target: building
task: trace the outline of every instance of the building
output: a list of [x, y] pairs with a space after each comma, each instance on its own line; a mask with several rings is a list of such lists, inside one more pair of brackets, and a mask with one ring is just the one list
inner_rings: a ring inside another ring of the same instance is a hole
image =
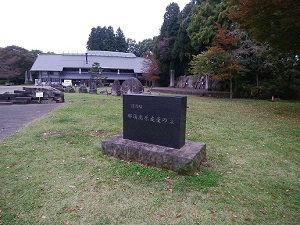
[[113, 52], [107, 51], [87, 51], [86, 53], [76, 54], [72, 53], [54, 54], [40, 54], [37, 58], [32, 67], [31, 72], [38, 82], [48, 83], [48, 82], [61, 84], [66, 80], [71, 80], [73, 85], [77, 84], [78, 85], [83, 83], [87, 84], [91, 78], [89, 71], [94, 63], [99, 63], [102, 70], [101, 74], [97, 75], [94, 79], [103, 79], [104, 77], [106, 83], [111, 83], [115, 80], [119, 80], [121, 82], [131, 77], [138, 78], [143, 84], [145, 81], [142, 75], [143, 71], [143, 62], [144, 58], [140, 57], [136, 57], [133, 53]]

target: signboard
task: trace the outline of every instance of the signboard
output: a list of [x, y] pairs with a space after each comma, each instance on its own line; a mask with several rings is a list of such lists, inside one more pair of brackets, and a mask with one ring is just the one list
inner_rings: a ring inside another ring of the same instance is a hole
[[43, 92], [36, 92], [36, 97], [40, 97], [39, 98], [43, 97]]
[[187, 96], [166, 96], [144, 95], [123, 95], [123, 138], [126, 139], [153, 144], [180, 149], [185, 143], [186, 120]]

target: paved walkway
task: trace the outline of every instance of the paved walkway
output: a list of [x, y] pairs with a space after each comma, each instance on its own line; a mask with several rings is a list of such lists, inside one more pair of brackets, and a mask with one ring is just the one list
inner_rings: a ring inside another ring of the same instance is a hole
[[62, 105], [58, 103], [54, 103], [52, 104], [38, 104], [16, 105], [0, 105], [0, 141], [4, 138], [14, 133], [18, 130], [23, 127], [30, 122], [50, 112], [59, 106], [61, 106]]
[[[0, 105], [0, 142], [4, 138], [14, 133], [18, 130], [23, 127], [30, 122], [50, 112], [63, 104], [57, 103], [51, 104], [41, 104], [11, 105]], [[0, 94], [6, 92], [12, 92], [15, 90], [23, 90], [23, 86], [0, 86]]]

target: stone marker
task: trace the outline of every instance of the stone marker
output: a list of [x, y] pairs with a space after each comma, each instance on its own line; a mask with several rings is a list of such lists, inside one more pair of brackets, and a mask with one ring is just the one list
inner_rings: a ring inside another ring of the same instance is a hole
[[123, 95], [123, 133], [115, 135], [102, 141], [102, 149], [104, 154], [125, 160], [133, 160], [151, 166], [173, 170], [181, 174], [192, 174], [199, 169], [201, 162], [206, 161], [206, 145], [202, 143], [185, 140], [185, 133], [187, 97], [167, 96], [137, 95]]
[[81, 85], [79, 88], [79, 93], [87, 93], [88, 91], [87, 92], [87, 87], [85, 85]]
[[65, 88], [65, 92], [68, 93], [75, 93], [76, 92], [74, 88], [71, 86], [69, 86]]
[[97, 87], [95, 83], [96, 82], [91, 82], [90, 84], [89, 93], [92, 94], [97, 94]]
[[122, 94], [140, 94], [144, 92], [144, 88], [140, 81], [136, 78], [132, 77], [123, 82], [121, 88], [122, 86]]
[[178, 97], [180, 96], [144, 95], [123, 95], [123, 131], [124, 139], [128, 139], [136, 141], [160, 145], [180, 149], [185, 143], [186, 117], [187, 98], [186, 96]]
[[112, 87], [111, 94], [116, 96], [120, 96], [121, 94], [121, 86], [119, 80], [114, 80], [113, 85], [112, 83]]

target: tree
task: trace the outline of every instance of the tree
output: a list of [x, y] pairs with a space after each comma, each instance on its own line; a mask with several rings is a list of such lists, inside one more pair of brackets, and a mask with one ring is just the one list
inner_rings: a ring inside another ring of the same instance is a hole
[[137, 45], [136, 46], [136, 55], [140, 57], [144, 57], [143, 56], [146, 52], [150, 50], [151, 51], [153, 52], [155, 48], [155, 44], [157, 37], [152, 38], [154, 39], [146, 39], [140, 42], [139, 41]]
[[191, 60], [193, 55], [197, 53], [191, 45], [191, 41], [188, 35], [187, 30], [191, 21], [192, 13], [192, 9], [195, 3], [192, 0], [191, 2], [187, 4], [181, 12], [180, 12], [178, 17], [179, 29], [172, 49], [171, 56], [172, 60], [176, 63], [173, 64], [174, 68], [173, 68], [176, 72], [175, 74], [181, 76], [179, 75], [187, 74], [188, 72], [188, 64]]
[[250, 38], [249, 34], [244, 30], [240, 29], [236, 29], [232, 31], [238, 39], [238, 47], [234, 50], [234, 54], [239, 63], [243, 65], [245, 69], [243, 76], [238, 77], [240, 84], [238, 88], [239, 96], [244, 97], [258, 97], [258, 93], [261, 88], [261, 81], [267, 76], [264, 70], [264, 66], [266, 62], [269, 52], [270, 47], [268, 45], [260, 43]]
[[212, 80], [229, 80], [230, 84], [230, 98], [234, 97], [233, 96], [233, 79], [239, 72], [244, 70], [243, 66], [239, 64], [234, 54], [234, 49], [237, 43], [237, 39], [232, 33], [228, 32], [227, 28], [222, 26], [218, 23], [216, 23], [217, 28], [216, 39], [211, 47], [208, 47], [208, 50], [201, 53], [201, 54], [194, 56], [194, 57], [190, 64], [191, 66], [191, 72], [196, 75], [203, 74], [209, 74]]
[[97, 26], [99, 27], [93, 28], [92, 27], [87, 44], [87, 49], [90, 50], [112, 51], [116, 51], [116, 40], [113, 28], [112, 26], [106, 27], [101, 28], [103, 27]]
[[300, 1], [294, 0], [274, 0], [270, 1], [256, 0], [232, 0], [230, 1], [232, 8], [229, 15], [231, 19], [239, 23], [242, 28], [246, 29], [252, 38], [262, 43], [266, 42], [270, 44], [276, 51], [286, 53], [291, 51], [295, 54], [300, 54]]
[[102, 71], [103, 71], [100, 65], [100, 63], [96, 62], [95, 61], [92, 65], [92, 66], [89, 71], [90, 76], [90, 80], [95, 80], [95, 79], [99, 80], [99, 77], [100, 79], [102, 75]]
[[143, 69], [143, 75], [147, 81], [151, 82], [151, 86], [154, 86], [155, 81], [159, 79], [160, 79], [159, 74], [160, 74], [159, 63], [157, 59], [155, 59], [155, 57], [153, 53], [149, 50], [144, 54]]
[[160, 30], [160, 34], [157, 39], [157, 41], [156, 48], [154, 52], [156, 56], [156, 57], [160, 62], [161, 68], [160, 68], [162, 75], [161, 74], [161, 79], [160, 81], [162, 85], [167, 85], [168, 81], [169, 75], [170, 70], [175, 68], [173, 68], [176, 63], [174, 59], [171, 54], [177, 34], [179, 29], [178, 16], [180, 11], [177, 3], [171, 3], [171, 4], [167, 6], [166, 11], [164, 15], [164, 21], [162, 25]]
[[105, 36], [105, 31], [106, 27], [101, 28], [103, 27], [98, 26], [97, 28], [93, 27], [89, 36], [87, 44], [87, 49], [90, 50], [104, 50], [105, 48], [104, 43], [105, 43], [104, 41], [106, 37]]
[[176, 36], [179, 29], [178, 17], [180, 10], [178, 4], [173, 2], [167, 6], [166, 11], [164, 15], [164, 21], [161, 27], [160, 32], [160, 36], [163, 37], [172, 37]]
[[191, 40], [191, 44], [195, 50], [199, 51], [203, 50], [206, 45], [210, 45], [214, 39], [216, 30], [215, 23], [218, 22], [224, 26], [229, 26], [230, 22], [227, 15], [228, 9], [227, 1], [221, 0], [197, 0], [196, 4], [193, 8], [193, 12], [191, 22], [187, 30], [189, 36]]
[[105, 50], [103, 51], [116, 51], [116, 39], [113, 27], [111, 26], [110, 26], [105, 30], [105, 35], [104, 44]]
[[34, 50], [29, 51], [34, 54], [34, 57], [38, 57], [38, 55], [44, 53], [40, 50], [36, 50], [38, 49]]
[[116, 42], [116, 51], [123, 52], [127, 52], [128, 49], [128, 45], [125, 38], [123, 31], [120, 29], [122, 28], [118, 28], [116, 32], [115, 38]]
[[9, 46], [4, 48], [0, 48], [0, 78], [9, 80], [13, 79], [17, 82], [24, 82], [24, 76], [26, 72], [26, 71], [31, 70], [30, 69], [34, 62], [35, 58], [34, 54], [23, 48], [16, 46]]
[[126, 41], [128, 48], [127, 47], [127, 52], [132, 53], [136, 55], [137, 55], [136, 52], [136, 47], [137, 45], [136, 40], [130, 38], [129, 37]]

